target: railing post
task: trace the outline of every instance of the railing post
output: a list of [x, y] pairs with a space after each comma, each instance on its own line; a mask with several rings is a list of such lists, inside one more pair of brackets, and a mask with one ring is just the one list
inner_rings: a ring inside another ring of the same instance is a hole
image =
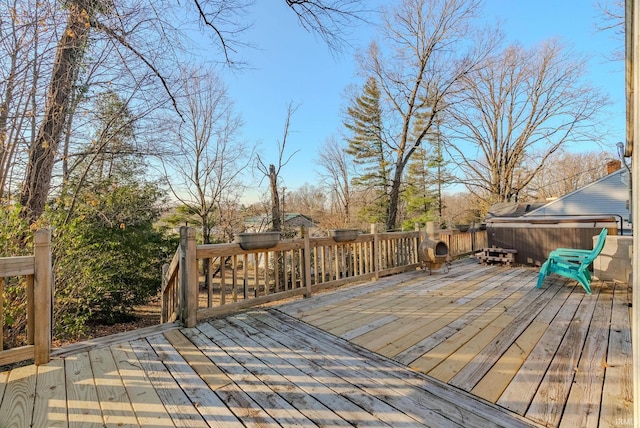
[[306, 291], [304, 295], [305, 299], [311, 297], [312, 293], [311, 268], [311, 248], [310, 241], [309, 232], [308, 228], [303, 227], [301, 231], [303, 235], [304, 241], [304, 279], [306, 287]]
[[[0, 276], [0, 310], [3, 310], [0, 313], [0, 351], [4, 349], [4, 325], [5, 323], [3, 307], [4, 309], [4, 278]], [[32, 336], [29, 344], [33, 343]], [[28, 330], [29, 329], [29, 325], [27, 325]]]
[[413, 246], [412, 245], [411, 263], [418, 263], [420, 262], [419, 257], [419, 247], [422, 240], [421, 239], [421, 227], [419, 223], [415, 223], [414, 228], [415, 233], [416, 231], [416, 237], [415, 235]]
[[180, 285], [180, 319], [182, 324], [186, 327], [194, 327], [197, 322], [198, 296], [198, 270], [196, 254], [196, 236], [195, 229], [184, 226], [180, 227], [180, 246], [181, 250], [180, 265], [180, 274], [181, 278]]
[[471, 230], [471, 253], [474, 254], [476, 249], [475, 247], [476, 245], [476, 234], [477, 232], [475, 227], [475, 223], [472, 225], [474, 226]]
[[34, 232], [34, 303], [35, 319], [37, 319], [34, 330], [34, 364], [39, 365], [48, 363], [50, 359], [52, 314], [52, 284], [51, 251], [50, 245], [51, 239], [51, 232], [47, 228]]
[[169, 268], [169, 264], [165, 263], [162, 267], [162, 271], [161, 294], [161, 308], [160, 323], [163, 324], [167, 321], [168, 316], [167, 314], [168, 310], [167, 301], [167, 297], [164, 293], [168, 283], [166, 278], [168, 273]]
[[372, 256], [374, 271], [374, 280], [379, 280], [379, 256], [380, 252], [379, 245], [380, 245], [379, 241], [379, 237], [377, 231], [377, 225], [372, 223], [370, 226], [370, 232], [374, 235], [372, 252]]

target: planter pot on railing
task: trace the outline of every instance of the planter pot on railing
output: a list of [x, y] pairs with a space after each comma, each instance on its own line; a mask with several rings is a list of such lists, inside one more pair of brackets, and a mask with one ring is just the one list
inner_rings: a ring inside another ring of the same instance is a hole
[[358, 229], [334, 229], [329, 231], [330, 236], [337, 242], [341, 242], [352, 241], [356, 239], [360, 233]]
[[266, 249], [271, 248], [276, 246], [280, 240], [280, 231], [273, 231], [271, 232], [249, 233], [241, 233], [237, 234], [237, 240], [241, 248], [245, 250]]
[[457, 224], [459, 225], [455, 225], [456, 229], [460, 231], [461, 232], [466, 232], [468, 231], [470, 227], [469, 224]]

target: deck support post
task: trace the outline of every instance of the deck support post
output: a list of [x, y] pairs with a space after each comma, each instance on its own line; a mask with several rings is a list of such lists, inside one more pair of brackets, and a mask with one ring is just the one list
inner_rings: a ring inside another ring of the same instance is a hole
[[34, 232], [34, 255], [33, 306], [32, 311], [34, 323], [33, 326], [34, 362], [36, 365], [47, 364], [50, 360], [52, 315], [52, 280], [51, 257], [51, 232], [48, 228]]
[[198, 268], [196, 254], [196, 236], [195, 229], [183, 225], [180, 229], [180, 247], [181, 251], [180, 264], [180, 311], [180, 323], [186, 327], [194, 327], [197, 322], [198, 296]]

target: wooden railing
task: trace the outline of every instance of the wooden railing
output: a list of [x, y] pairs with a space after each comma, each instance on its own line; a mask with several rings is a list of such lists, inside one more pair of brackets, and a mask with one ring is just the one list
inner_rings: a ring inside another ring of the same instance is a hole
[[[300, 239], [282, 240], [274, 248], [255, 250], [243, 250], [239, 244], [220, 244], [196, 245], [194, 229], [183, 227], [180, 232], [180, 245], [171, 263], [163, 267], [161, 322], [179, 321], [186, 326], [193, 326], [201, 320], [258, 305], [299, 296], [309, 297], [313, 292], [350, 283], [370, 280], [419, 268], [418, 247], [424, 236], [424, 232], [392, 232], [378, 233], [372, 227], [372, 233], [359, 235], [355, 240], [347, 242], [336, 242], [332, 237], [311, 238], [307, 235]], [[466, 233], [443, 232], [439, 238], [446, 242], [453, 257], [470, 253], [486, 245], [486, 231], [473, 231]]]
[[467, 232], [460, 232], [449, 230], [440, 231], [440, 240], [444, 241], [447, 245], [450, 253], [453, 257], [458, 257], [472, 254], [483, 248], [488, 246], [487, 230], [473, 230], [473, 229]]
[[4, 350], [3, 335], [4, 317], [0, 317], [0, 365], [11, 364], [33, 358], [36, 365], [45, 364], [50, 360], [51, 338], [52, 288], [51, 252], [50, 247], [51, 234], [49, 230], [39, 230], [34, 233], [34, 252], [33, 256], [9, 257], [0, 257], [0, 308], [3, 307], [2, 297], [3, 299], [5, 278], [14, 277], [25, 277], [27, 308], [27, 336], [26, 345], [10, 349]]

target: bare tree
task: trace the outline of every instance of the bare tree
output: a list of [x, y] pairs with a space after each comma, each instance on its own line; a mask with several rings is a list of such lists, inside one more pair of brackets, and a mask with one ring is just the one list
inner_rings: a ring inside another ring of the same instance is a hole
[[242, 123], [240, 117], [233, 112], [233, 105], [221, 80], [213, 74], [198, 75], [193, 72], [185, 72], [190, 78], [185, 78], [182, 91], [183, 95], [178, 101], [182, 107], [184, 122], [175, 123], [176, 139], [179, 143], [175, 155], [168, 159], [167, 182], [175, 198], [185, 206], [190, 214], [198, 217], [202, 231], [202, 237], [205, 244], [211, 243], [212, 226], [221, 222], [223, 209], [228, 201], [234, 199], [234, 195], [241, 189], [240, 177], [246, 166], [251, 163], [251, 156], [245, 145], [237, 139]]
[[296, 189], [289, 191], [286, 196], [287, 211], [298, 213], [312, 217], [316, 217], [320, 215], [324, 212], [327, 199], [325, 189], [305, 183], [305, 184]]
[[298, 149], [285, 158], [285, 152], [291, 119], [298, 107], [293, 105], [291, 101], [287, 106], [287, 112], [285, 121], [282, 141], [278, 143], [278, 150], [277, 165], [271, 162], [268, 167], [260, 155], [256, 156], [256, 168], [269, 180], [269, 184], [271, 199], [271, 218], [273, 231], [282, 231], [283, 226], [281, 222], [282, 212], [279, 191], [279, 176], [281, 171], [298, 151]]
[[480, 0], [403, 0], [396, 9], [383, 11], [384, 29], [381, 35], [386, 45], [381, 48], [374, 42], [364, 56], [360, 56], [360, 65], [363, 75], [376, 78], [382, 96], [385, 143], [392, 158], [391, 182], [386, 227], [390, 230], [396, 227], [400, 197], [405, 167], [416, 150], [435, 126], [440, 112], [446, 108], [446, 101], [459, 87], [460, 81], [477, 68], [500, 39], [497, 34], [485, 34], [475, 40], [471, 23], [480, 14]]
[[318, 152], [318, 164], [322, 170], [320, 174], [324, 182], [330, 190], [332, 211], [335, 211], [343, 220], [345, 225], [349, 225], [351, 221], [351, 208], [352, 198], [350, 184], [351, 177], [350, 172], [351, 159], [346, 152], [346, 147], [341, 146], [335, 138], [331, 137], [326, 141], [324, 146]]
[[90, 30], [90, 17], [96, 5], [87, 4], [83, 1], [69, 2], [68, 9], [67, 23], [59, 41], [46, 100], [44, 117], [38, 129], [36, 138], [31, 147], [20, 201], [25, 211], [27, 220], [34, 222], [44, 210], [50, 187], [54, 161], [56, 157], [59, 143], [67, 120], [71, 96], [77, 75], [89, 36]]
[[586, 66], [585, 60], [568, 52], [554, 39], [528, 50], [518, 45], [508, 46], [502, 54], [486, 62], [483, 66], [469, 72], [461, 80], [465, 88], [450, 98], [451, 108], [449, 112], [451, 119], [446, 125], [452, 137], [448, 148], [463, 175], [461, 179], [470, 191], [488, 202], [518, 201], [520, 193], [544, 167], [549, 157], [563, 146], [597, 140], [597, 114], [608, 101], [600, 91], [583, 82]]
[[472, 194], [464, 192], [459, 192], [455, 193], [445, 193], [443, 196], [444, 202], [443, 217], [440, 219], [447, 228], [451, 228], [458, 224], [469, 224], [475, 222], [481, 222], [484, 218], [490, 207], [485, 201], [480, 200]]
[[[525, 190], [526, 194], [532, 199], [543, 201], [549, 198], [563, 196], [604, 176], [608, 173], [606, 165], [608, 161], [614, 159], [614, 155], [601, 152], [572, 153], [564, 152], [557, 152], [550, 156], [544, 167], [533, 179]], [[532, 169], [538, 166], [534, 164], [526, 168]], [[538, 157], [533, 155], [533, 159]]]
[[366, 3], [360, 0], [286, 0], [288, 6], [291, 7], [296, 14], [302, 27], [309, 31], [319, 35], [327, 45], [335, 51], [339, 51], [344, 44], [348, 43], [345, 37], [345, 31], [352, 26], [354, 22], [362, 20], [364, 11], [362, 6]]
[[[67, 18], [58, 40], [45, 103], [45, 113], [33, 134], [36, 136], [29, 149], [29, 157], [20, 199], [23, 209], [23, 216], [30, 222], [34, 222], [42, 214], [51, 186], [54, 163], [59, 153], [59, 146], [65, 132], [71, 111], [73, 92], [78, 89], [78, 70], [88, 66], [87, 50], [98, 40], [119, 48], [115, 51], [121, 60], [120, 69], [133, 74], [143, 71], [138, 81], [141, 85], [151, 80], [164, 89], [166, 100], [172, 104], [179, 113], [171, 72], [175, 67], [164, 67], [164, 63], [174, 63], [184, 56], [182, 51], [184, 38], [174, 22], [184, 22], [184, 11], [191, 8], [191, 21], [200, 23], [213, 37], [222, 52], [225, 63], [234, 65], [238, 47], [242, 45], [238, 34], [247, 27], [245, 14], [252, 4], [251, 0], [190, 0], [186, 7], [182, 2], [171, 2], [158, 8], [156, 2], [141, 0], [124, 3], [89, 0], [69, 0], [55, 12]], [[287, 1], [288, 6], [298, 15], [303, 25], [313, 31], [318, 31], [330, 43], [341, 39], [343, 25], [357, 17], [361, 0], [304, 0], [300, 1]], [[117, 77], [119, 72], [112, 68], [111, 75]]]
[[[597, 2], [596, 5], [600, 12], [599, 20], [597, 24], [598, 31], [613, 32], [614, 36], [621, 41], [623, 41], [625, 37], [625, 14], [626, 3], [632, 3], [624, 0], [603, 0]], [[624, 49], [619, 49], [611, 53], [611, 59], [617, 61], [624, 60]], [[628, 10], [626, 13], [631, 13]]]
[[0, 200], [13, 200], [13, 192], [23, 179], [25, 160], [23, 156], [35, 136], [36, 122], [42, 113], [43, 95], [43, 77], [50, 72], [52, 65], [46, 54], [55, 38], [56, 23], [51, 11], [51, 1], [38, 2], [31, 0], [12, 0], [4, 3], [0, 11]]

